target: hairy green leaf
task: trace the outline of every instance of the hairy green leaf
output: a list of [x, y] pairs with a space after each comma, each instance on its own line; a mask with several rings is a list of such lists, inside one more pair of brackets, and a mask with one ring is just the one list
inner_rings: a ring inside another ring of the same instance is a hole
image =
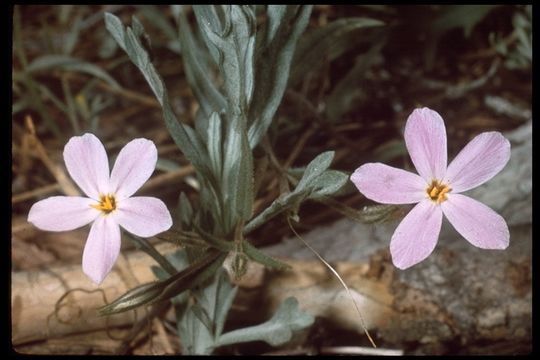
[[254, 148], [266, 132], [281, 101], [287, 85], [291, 63], [298, 39], [306, 27], [312, 10], [312, 5], [269, 5], [267, 11], [269, 18], [266, 31], [262, 31], [260, 36], [264, 36], [267, 41], [257, 40], [257, 47], [255, 55], [255, 66], [253, 99], [250, 105], [248, 117], [249, 122], [248, 135], [250, 147]]
[[126, 50], [124, 36], [125, 38], [125, 30], [123, 25], [119, 18], [112, 14], [105, 12], [105, 21], [106, 27], [109, 32], [117, 43], [124, 51]]
[[253, 10], [250, 6], [242, 5], [199, 5], [193, 7], [199, 26], [223, 78], [223, 85], [228, 100], [229, 112], [233, 114], [240, 114], [246, 109], [251, 99], [253, 88], [253, 58], [255, 39], [255, 19]]
[[99, 315], [110, 315], [127, 311], [150, 303], [159, 296], [166, 284], [160, 280], [155, 282], [147, 283], [136, 287], [130, 290], [112, 302], [98, 309]]
[[243, 244], [243, 248], [244, 252], [250, 259], [266, 266], [278, 270], [289, 270], [292, 268], [287, 264], [265, 254], [254, 246], [249, 243], [246, 240]]
[[141, 43], [139, 38], [134, 34], [133, 30], [128, 27], [126, 31], [118, 18], [112, 14], [106, 13], [105, 18], [107, 28], [125, 51], [144, 76], [162, 107], [165, 123], [168, 130], [176, 144], [184, 154], [201, 173], [208, 179], [214, 179], [208, 165], [208, 156], [206, 150], [197, 135], [192, 128], [182, 123], [178, 122], [170, 105], [167, 92], [162, 79], [153, 65], [150, 60], [147, 52]]
[[212, 170], [217, 179], [222, 179], [222, 169], [224, 165], [224, 157], [226, 158], [230, 155], [225, 152], [225, 157], [223, 154], [222, 141], [222, 121], [221, 117], [218, 113], [214, 112], [210, 115], [207, 126], [207, 140], [206, 144]]
[[230, 231], [235, 224], [240, 220], [248, 220], [251, 216], [254, 196], [253, 191], [253, 162], [252, 153], [247, 140], [246, 121], [240, 116], [233, 116], [229, 124], [224, 145], [224, 158], [222, 178], [222, 194], [228, 207], [225, 211], [229, 218], [227, 222], [227, 231]]
[[342, 172], [334, 170], [327, 170], [314, 180], [312, 183], [313, 190], [309, 197], [315, 199], [324, 196], [331, 195], [337, 192], [348, 182], [349, 176]]
[[123, 312], [145, 305], [149, 305], [159, 301], [164, 301], [174, 297], [191, 288], [203, 282], [213, 275], [218, 268], [224, 261], [226, 254], [216, 251], [210, 251], [206, 255], [190, 265], [189, 267], [171, 276], [165, 280], [144, 284], [128, 291], [128, 292], [98, 310], [101, 315], [110, 315]]
[[224, 98], [215, 85], [211, 77], [211, 71], [204, 59], [204, 55], [197, 44], [183, 10], [179, 10], [177, 19], [180, 45], [184, 49], [182, 56], [187, 79], [200, 105], [204, 116], [208, 117], [214, 112], [221, 113], [225, 111], [227, 104]]
[[214, 277], [212, 282], [204, 288], [194, 292], [194, 295], [197, 301], [194, 305], [189, 306], [177, 323], [179, 335], [182, 341], [184, 355], [210, 355], [216, 346], [215, 341], [222, 333], [228, 312], [236, 295], [237, 288], [230, 285], [226, 273], [221, 269]]
[[308, 188], [315, 179], [328, 169], [333, 159], [334, 155], [334, 151], [327, 151], [320, 154], [311, 161], [307, 166], [302, 177], [296, 187], [295, 192]]
[[[179, 273], [183, 269], [188, 268], [189, 264], [185, 250], [181, 249], [176, 251], [173, 253], [166, 255], [167, 260], [176, 268]], [[170, 275], [164, 270], [160, 267], [156, 266], [152, 266], [151, 268], [156, 277], [162, 281], [164, 281], [169, 278]], [[182, 305], [188, 300], [189, 294], [188, 292], [184, 292], [170, 299], [175, 306]]]
[[304, 329], [312, 325], [315, 318], [311, 315], [298, 309], [298, 301], [294, 297], [289, 297], [280, 305], [271, 319], [262, 324], [246, 328], [235, 330], [224, 334], [218, 339], [217, 343], [219, 346], [251, 341], [264, 341], [273, 346], [283, 345], [291, 339], [294, 332]]

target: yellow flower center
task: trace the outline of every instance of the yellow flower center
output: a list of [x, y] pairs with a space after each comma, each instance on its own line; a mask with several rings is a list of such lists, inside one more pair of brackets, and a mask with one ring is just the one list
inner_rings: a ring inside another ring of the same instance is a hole
[[91, 205], [92, 207], [105, 213], [106, 214], [108, 214], [116, 209], [116, 201], [113, 195], [107, 194], [109, 195], [100, 195], [100, 201], [99, 203], [95, 205]]
[[426, 189], [426, 191], [430, 199], [435, 202], [439, 204], [446, 200], [447, 200], [447, 193], [451, 191], [452, 189], [446, 184], [444, 184], [437, 180], [432, 180], [432, 182], [430, 186]]

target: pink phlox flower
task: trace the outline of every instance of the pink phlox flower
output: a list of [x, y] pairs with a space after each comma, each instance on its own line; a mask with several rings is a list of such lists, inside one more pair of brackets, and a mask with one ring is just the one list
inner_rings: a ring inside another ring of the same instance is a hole
[[510, 143], [500, 132], [484, 132], [472, 139], [447, 167], [447, 140], [444, 122], [439, 113], [427, 108], [415, 109], [407, 121], [404, 133], [405, 143], [413, 163], [419, 175], [379, 163], [370, 163], [360, 166], [351, 176], [351, 180], [362, 194], [369, 199], [384, 204], [416, 204], [397, 227], [391, 239], [390, 250], [394, 265], [401, 269], [406, 269], [422, 261], [430, 255], [434, 249], [441, 229], [443, 214], [460, 234], [474, 246], [484, 249], [505, 249], [509, 244], [509, 231], [505, 220], [489, 207], [461, 193], [474, 188], [486, 182], [502, 170], [510, 158]]
[[66, 167], [70, 175], [87, 197], [77, 196], [53, 196], [35, 203], [29, 211], [28, 221], [44, 231], [66, 231], [73, 230], [93, 222], [83, 252], [82, 265], [84, 273], [92, 279], [96, 284], [100, 284], [111, 269], [119, 255], [121, 243], [120, 226], [129, 232], [142, 237], [151, 237], [170, 228], [172, 224], [172, 218], [165, 204], [159, 199], [152, 197], [131, 197], [148, 180], [155, 168], [157, 160], [157, 149], [152, 141], [141, 138], [133, 140], [122, 148], [109, 175], [108, 158], [104, 147], [100, 140], [92, 134], [72, 137], [65, 146], [63, 154]]

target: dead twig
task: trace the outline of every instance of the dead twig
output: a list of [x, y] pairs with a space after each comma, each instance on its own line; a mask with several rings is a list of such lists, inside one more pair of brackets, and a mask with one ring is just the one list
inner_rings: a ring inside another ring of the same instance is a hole
[[171, 181], [180, 179], [189, 175], [193, 174], [195, 171], [194, 167], [190, 164], [183, 167], [177, 170], [169, 172], [159, 175], [145, 183], [145, 185], [140, 189], [143, 191], [147, 191], [147, 190], [155, 188], [164, 184]]
[[436, 90], [444, 90], [444, 96], [454, 99], [462, 97], [467, 93], [471, 91], [481, 87], [486, 84], [488, 80], [492, 78], [495, 74], [501, 62], [500, 58], [496, 58], [491, 65], [486, 74], [472, 81], [455, 84], [449, 84], [443, 81], [428, 79], [424, 78], [421, 81], [426, 88]]
[[[140, 284], [134, 275], [133, 271], [129, 264], [126, 257], [121, 253], [117, 261], [117, 269], [119, 270], [121, 278], [126, 282], [128, 288], [134, 288]], [[174, 351], [170, 342], [166, 334], [163, 324], [159, 318], [152, 319], [152, 323], [155, 327], [159, 338], [167, 353], [170, 354], [174, 354]], [[148, 335], [151, 337], [151, 334]]]
[[43, 196], [48, 195], [57, 191], [61, 190], [60, 184], [56, 183], [54, 184], [46, 185], [41, 187], [12, 196], [11, 202], [14, 204], [27, 200]]
[[[161, 109], [159, 102], [154, 98], [131, 90], [123, 89], [125, 88], [114, 87], [103, 81], [98, 81], [97, 84], [98, 87], [108, 92], [119, 95], [129, 100], [132, 100], [151, 107]], [[66, 79], [72, 79], [78, 81], [86, 81], [83, 76], [75, 73], [68, 73], [64, 75]]]
[[[486, 49], [482, 49], [474, 53], [465, 54], [461, 58], [464, 60], [474, 60], [482, 58], [490, 57], [498, 55], [496, 44]], [[509, 46], [518, 39], [517, 33], [518, 32], [514, 31], [506, 37], [501, 40], [500, 44], [504, 44], [507, 48]]]
[[391, 356], [402, 356], [404, 353], [404, 351], [400, 349], [385, 349], [377, 348], [377, 349], [365, 347], [351, 346], [336, 346], [330, 347], [320, 347], [320, 354], [331, 354], [354, 355], [368, 355]]
[[25, 122], [28, 132], [28, 136], [30, 136], [30, 145], [34, 147], [40, 159], [55, 178], [60, 186], [60, 190], [66, 195], [71, 196], [79, 196], [80, 192], [77, 188], [66, 175], [63, 169], [52, 161], [48, 155], [43, 145], [37, 136], [36, 133], [33, 121], [30, 115], [26, 115]]

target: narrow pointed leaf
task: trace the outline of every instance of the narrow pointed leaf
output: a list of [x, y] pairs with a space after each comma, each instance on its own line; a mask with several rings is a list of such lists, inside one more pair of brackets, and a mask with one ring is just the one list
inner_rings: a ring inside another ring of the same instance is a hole
[[188, 228], [191, 224], [193, 216], [193, 209], [189, 200], [183, 191], [180, 193], [177, 210], [177, 215], [182, 223], [182, 226], [187, 226]]
[[254, 80], [253, 100], [250, 105], [248, 117], [249, 125], [248, 136], [250, 147], [254, 148], [266, 132], [271, 123], [285, 91], [287, 85], [291, 63], [298, 39], [306, 27], [312, 10], [312, 5], [270, 5], [268, 9], [269, 13], [269, 30], [265, 32], [269, 37], [270, 43], [256, 42], [262, 46], [256, 50], [256, 58]]
[[211, 71], [207, 63], [202, 59], [204, 55], [197, 44], [185, 15], [181, 10], [178, 15], [179, 39], [183, 51], [182, 56], [187, 79], [198, 101], [205, 116], [209, 117], [212, 112], [220, 113], [225, 111], [227, 105], [223, 96], [218, 90], [211, 77]]
[[[253, 58], [255, 39], [255, 19], [252, 7], [245, 5], [198, 5], [193, 8], [200, 28], [208, 47], [213, 55], [223, 77], [223, 85], [230, 107], [246, 108], [250, 101], [254, 82]], [[234, 114], [240, 110], [233, 110]]]
[[112, 14], [105, 12], [105, 21], [106, 27], [109, 32], [113, 37], [118, 44], [124, 51], [126, 50], [125, 45], [125, 30], [123, 25], [119, 18]]
[[214, 251], [206, 254], [203, 258], [198, 260], [182, 271], [164, 280], [141, 285], [129, 291], [112, 302], [98, 310], [101, 315], [109, 315], [123, 312], [145, 305], [149, 305], [159, 301], [168, 300], [180, 294], [184, 291], [197, 285], [209, 278], [218, 268], [222, 264], [226, 254]]
[[224, 260], [225, 260], [226, 254], [218, 251], [216, 252], [212, 252], [208, 254], [201, 260], [191, 265], [189, 269], [190, 271], [185, 273], [184, 276], [180, 277], [170, 282], [159, 296], [154, 301], [161, 301], [166, 300], [179, 294], [188, 289], [190, 289], [210, 278], [218, 269], [222, 265]]
[[153, 282], [141, 285], [130, 290], [112, 302], [98, 309], [99, 315], [110, 315], [127, 311], [150, 303], [163, 291], [165, 284], [160, 281]]
[[224, 166], [224, 157], [225, 159], [225, 165], [227, 159], [233, 156], [235, 154], [230, 154], [226, 152], [223, 155], [222, 140], [222, 120], [218, 113], [214, 112], [210, 115], [208, 122], [207, 131], [207, 140], [206, 144], [212, 170], [216, 177], [216, 178], [221, 179], [222, 177], [222, 166]]
[[151, 62], [147, 52], [141, 43], [139, 39], [130, 28], [125, 29], [118, 18], [111, 14], [106, 13], [105, 19], [107, 28], [118, 42], [120, 46], [124, 49], [134, 64], [139, 68], [155, 95], [162, 108], [166, 126], [173, 139], [177, 145], [184, 154], [201, 173], [208, 178], [212, 176], [208, 166], [208, 157], [205, 148], [196, 134], [191, 127], [178, 122], [170, 105], [167, 92], [162, 79]]
[[229, 218], [226, 231], [230, 231], [235, 224], [241, 220], [246, 220], [250, 218], [252, 213], [253, 197], [253, 162], [252, 153], [247, 140], [246, 123], [245, 119], [239, 116], [233, 116], [227, 130], [227, 135], [224, 146], [223, 155], [224, 160], [222, 178], [222, 193], [225, 200], [225, 203], [229, 205], [225, 210]]

